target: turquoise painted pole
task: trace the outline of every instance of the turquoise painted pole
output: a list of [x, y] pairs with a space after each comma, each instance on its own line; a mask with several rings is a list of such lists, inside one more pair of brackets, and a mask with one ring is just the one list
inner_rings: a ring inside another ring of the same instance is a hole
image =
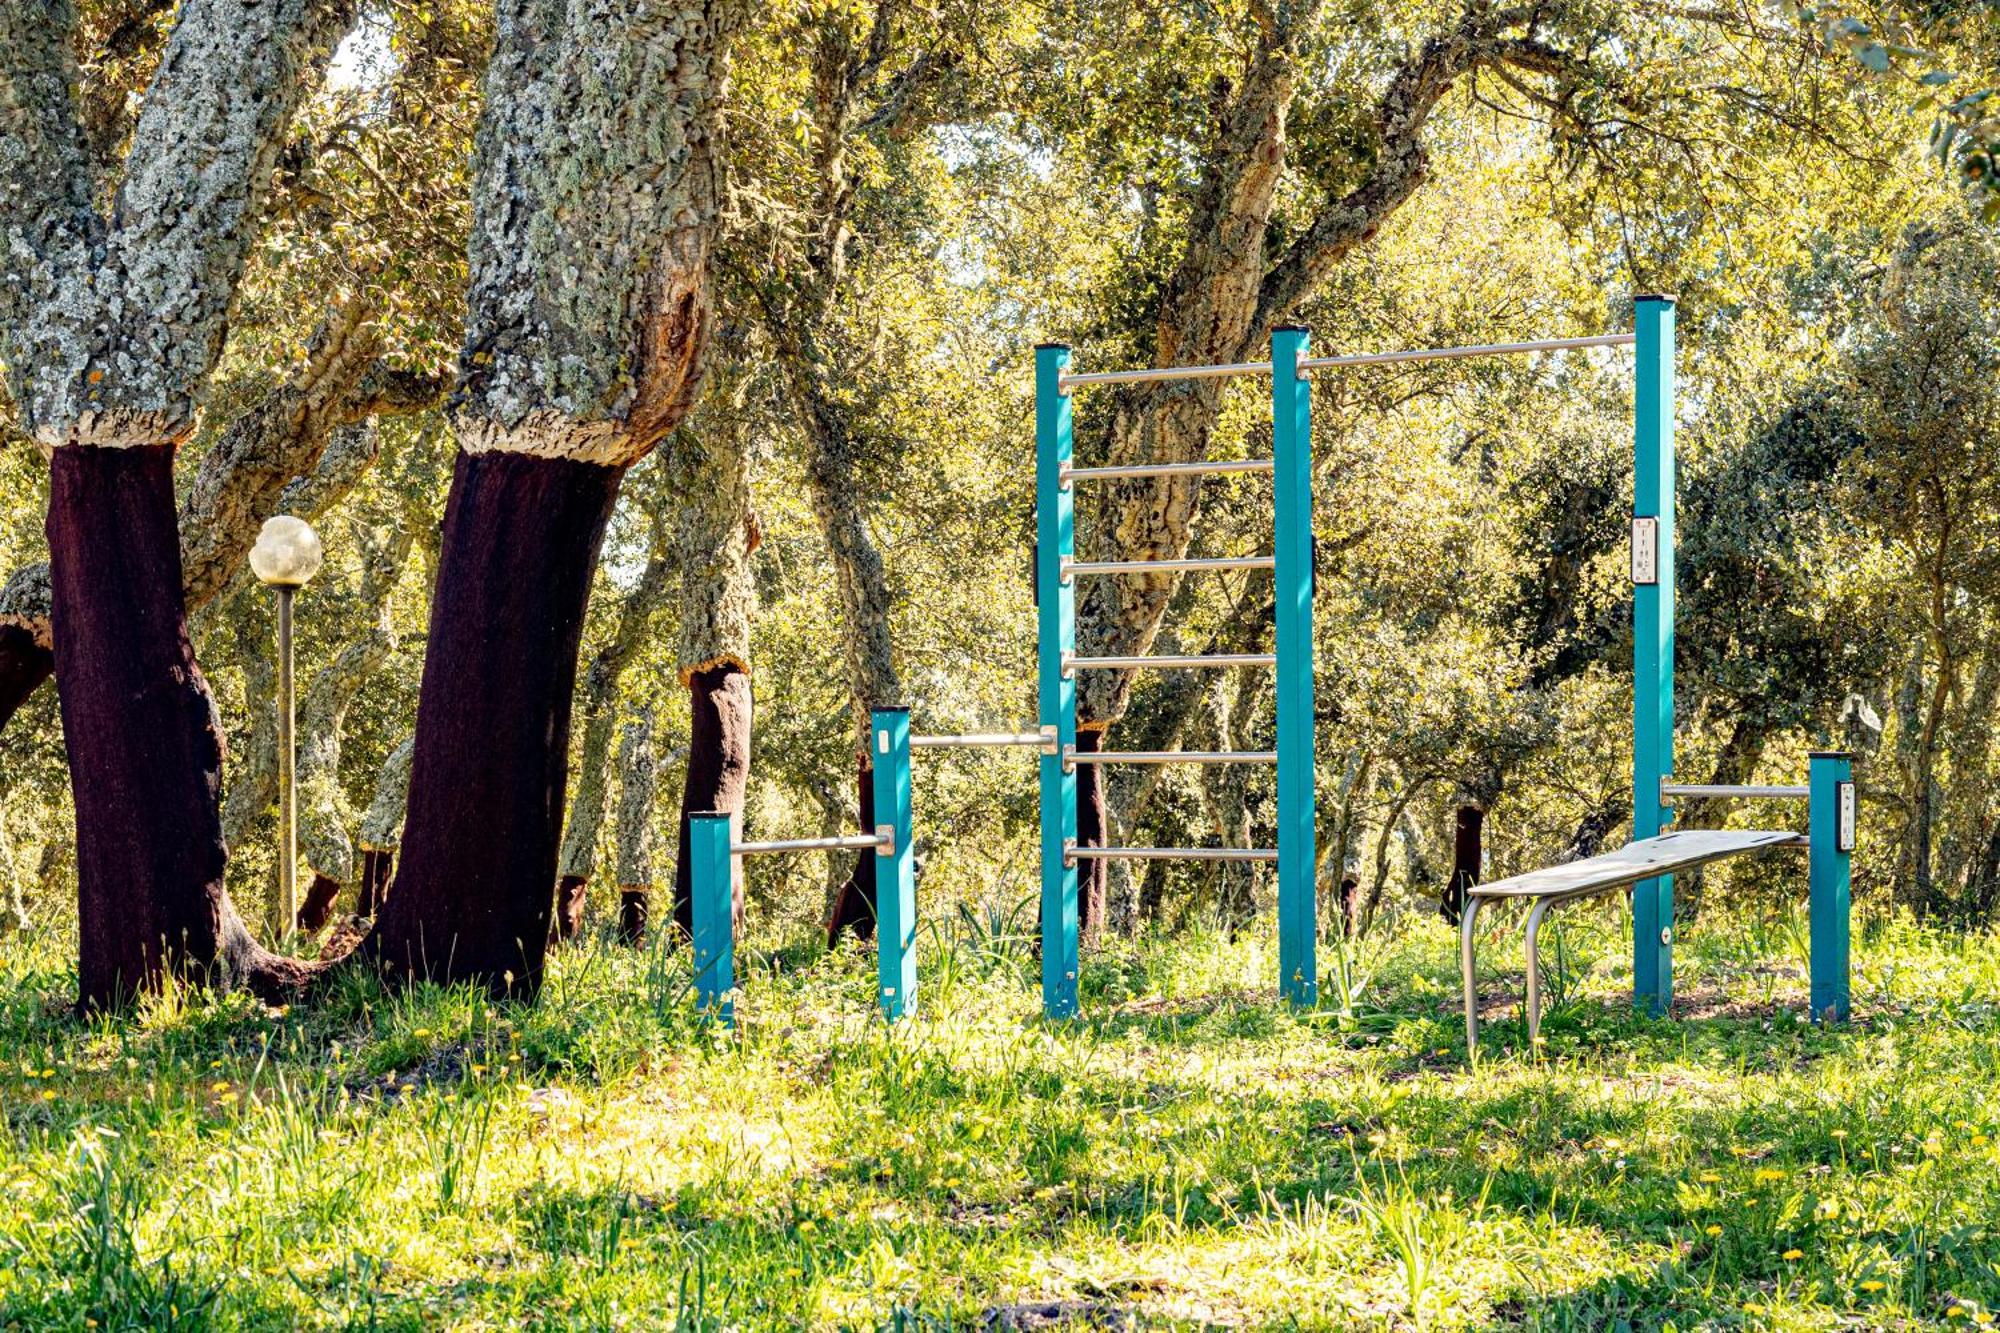
[[726, 1023], [733, 1023], [733, 941], [731, 819], [727, 814], [699, 813], [691, 816], [689, 842], [694, 974], [697, 1007]]
[[1813, 752], [1809, 762], [1809, 851], [1810, 1005], [1814, 1020], [1845, 1022], [1850, 1018], [1850, 874], [1858, 812], [1850, 755], [1837, 752]]
[[[1632, 570], [1634, 585], [1634, 668], [1633, 839], [1646, 839], [1662, 833], [1672, 815], [1661, 798], [1661, 784], [1673, 771], [1674, 703], [1675, 537], [1675, 309], [1672, 297], [1647, 295], [1636, 299], [1635, 471]], [[1634, 1006], [1657, 1015], [1667, 1013], [1672, 997], [1673, 877], [1663, 876], [1634, 886]]]
[[876, 895], [879, 1001], [884, 1018], [892, 1022], [915, 1011], [916, 993], [914, 866], [912, 852], [912, 814], [909, 709], [879, 707], [872, 712], [874, 834], [888, 837], [889, 843], [876, 851]]
[[1045, 1016], [1061, 1019], [1077, 1014], [1078, 940], [1078, 879], [1067, 849], [1077, 836], [1076, 780], [1066, 760], [1076, 739], [1076, 694], [1074, 677], [1065, 672], [1063, 658], [1075, 651], [1074, 583], [1063, 578], [1062, 563], [1072, 555], [1074, 543], [1073, 494], [1063, 474], [1072, 458], [1072, 402], [1058, 383], [1071, 355], [1067, 346], [1044, 344], [1036, 349], [1038, 670], [1039, 722], [1055, 730], [1055, 754], [1043, 753], [1040, 762], [1042, 990]]
[[1312, 621], [1313, 604], [1310, 386], [1297, 367], [1307, 348], [1308, 332], [1300, 327], [1280, 327], [1272, 332], [1275, 537], [1275, 614], [1278, 898], [1280, 993], [1293, 1006], [1310, 1007], [1317, 1003], [1315, 845], [1315, 738]]

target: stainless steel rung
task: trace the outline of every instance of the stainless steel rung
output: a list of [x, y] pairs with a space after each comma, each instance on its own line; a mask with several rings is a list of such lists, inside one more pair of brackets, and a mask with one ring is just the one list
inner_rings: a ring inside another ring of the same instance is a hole
[[1345, 354], [1306, 358], [1299, 364], [1302, 371], [1327, 368], [1531, 353], [1631, 345], [1636, 342], [1635, 334], [1623, 333], [1527, 341], [1523, 342], [1406, 350], [1380, 353]]
[[1040, 746], [1048, 739], [1040, 732], [980, 733], [946, 735], [912, 736], [909, 741], [912, 748], [959, 748], [1025, 746]]
[[1069, 845], [1065, 849], [1069, 858], [1081, 860], [1166, 859], [1201, 861], [1255, 862], [1274, 862], [1279, 858], [1276, 849], [1123, 847], [1085, 847]]
[[864, 850], [884, 846], [884, 839], [878, 836], [851, 835], [836, 837], [792, 839], [734, 843], [731, 847], [732, 854], [741, 855], [820, 850]]
[[1273, 459], [1214, 461], [1063, 468], [1059, 478], [1064, 481], [1184, 476], [1230, 473], [1272, 473], [1275, 466]]
[[1209, 654], [1205, 655], [1185, 655], [1103, 656], [1093, 657], [1065, 656], [1063, 660], [1064, 669], [1215, 669], [1239, 667], [1276, 666], [1276, 654]]
[[1240, 751], [1212, 752], [1190, 751], [1128, 752], [1107, 751], [1083, 752], [1071, 749], [1066, 756], [1070, 762], [1080, 764], [1276, 764], [1276, 751]]
[[1066, 393], [1074, 387], [1097, 384], [1131, 384], [1193, 379], [1210, 379], [1269, 374], [1271, 370], [1270, 361], [1260, 362], [1150, 368], [1120, 371], [1065, 373], [1058, 377], [1058, 389]]
[[1062, 564], [1063, 573], [1079, 575], [1108, 575], [1207, 572], [1247, 569], [1275, 569], [1275, 556], [1164, 559], [1125, 561], [1067, 561]]
[[1661, 784], [1662, 798], [1708, 798], [1739, 799], [1767, 798], [1778, 799], [1810, 799], [1810, 787], [1803, 785], [1684, 784], [1666, 783]]

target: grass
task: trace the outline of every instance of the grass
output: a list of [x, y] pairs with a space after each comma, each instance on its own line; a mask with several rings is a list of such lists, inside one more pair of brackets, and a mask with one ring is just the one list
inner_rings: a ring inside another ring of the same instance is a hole
[[1566, 922], [1544, 1049], [1526, 1053], [1501, 974], [1477, 1067], [1460, 1050], [1451, 936], [1423, 922], [1352, 951], [1320, 1012], [1293, 1017], [1273, 1003], [1269, 941], [1205, 936], [1109, 946], [1086, 966], [1086, 1020], [1044, 1025], [1015, 913], [965, 914], [925, 938], [923, 1017], [891, 1033], [867, 1015], [873, 962], [864, 952], [744, 951], [736, 1032], [705, 1026], [690, 1013], [684, 957], [592, 940], [561, 955], [540, 1005], [503, 1008], [465, 991], [386, 992], [361, 976], [286, 1014], [238, 997], [175, 996], [126, 1021], [72, 1019], [62, 948], [45, 942], [0, 962], [0, 1326], [28, 1328], [663, 1328], [1031, 1326], [1031, 1304], [1119, 1327], [1654, 1329], [1984, 1327], [2000, 1304], [2000, 954], [1995, 942], [1878, 923], [1858, 940], [1855, 1025], [1827, 1032], [1805, 1023], [1803, 969], [1787, 922], [1697, 922], [1680, 941], [1685, 1014], [1670, 1022], [1632, 1016], [1619, 917], [1581, 913]]

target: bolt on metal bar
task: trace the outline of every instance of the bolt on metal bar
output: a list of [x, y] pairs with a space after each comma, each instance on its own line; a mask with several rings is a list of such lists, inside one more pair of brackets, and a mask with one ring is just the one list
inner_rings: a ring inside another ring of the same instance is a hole
[[912, 736], [909, 743], [914, 748], [967, 748], [991, 746], [1041, 746], [1050, 740], [1040, 732], [1010, 732], [1006, 733], [977, 733], [924, 736]]
[[1113, 751], [1081, 752], [1071, 749], [1065, 756], [1069, 762], [1080, 764], [1170, 764], [1177, 763], [1200, 764], [1276, 764], [1276, 751], [1143, 751], [1123, 752]]
[[1214, 379], [1269, 374], [1272, 366], [1268, 362], [1261, 362], [1151, 368], [1133, 370], [1062, 374], [1058, 380], [1059, 391], [1066, 394], [1075, 387], [1106, 384], [1133, 384], [1188, 379]]
[[1122, 561], [1065, 561], [1062, 567], [1064, 574], [1087, 575], [1112, 575], [1166, 573], [1209, 572], [1245, 569], [1271, 569], [1275, 567], [1275, 556], [1254, 556], [1250, 557], [1165, 559]]
[[1085, 669], [1187, 669], [1274, 666], [1276, 662], [1275, 654], [1210, 654], [1206, 655], [1186, 655], [1104, 656], [1089, 657], [1065, 655], [1063, 660], [1064, 670]]
[[1810, 786], [1802, 785], [1684, 784], [1662, 782], [1661, 787], [1662, 798], [1734, 798], [1809, 799]]
[[1255, 862], [1273, 862], [1279, 856], [1275, 849], [1131, 847], [1084, 847], [1071, 844], [1064, 849], [1069, 858], [1081, 860], [1110, 860], [1169, 859], [1200, 861]]
[[801, 851], [832, 850], [869, 850], [887, 845], [887, 840], [879, 835], [850, 835], [837, 837], [790, 839], [733, 843], [730, 849], [733, 855], [746, 855]]
[[1099, 480], [1230, 473], [1271, 473], [1275, 467], [1273, 459], [1251, 459], [1157, 464], [1116, 465], [1078, 468], [1068, 467], [1060, 470], [1060, 479], [1066, 483], [1073, 480]]
[[1514, 343], [1492, 344], [1360, 354], [1336, 355], [1304, 359], [1300, 364], [1302, 370], [1489, 356], [1632, 345], [1636, 342], [1636, 334], [1606, 334], [1572, 338], [1551, 339]]

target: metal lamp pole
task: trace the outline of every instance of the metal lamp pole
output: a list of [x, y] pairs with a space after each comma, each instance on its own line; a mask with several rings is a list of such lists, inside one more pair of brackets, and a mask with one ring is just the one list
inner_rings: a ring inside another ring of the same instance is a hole
[[317, 532], [303, 520], [282, 514], [266, 521], [249, 556], [253, 573], [277, 594], [278, 675], [277, 702], [280, 819], [279, 844], [279, 891], [270, 931], [274, 942], [289, 937], [297, 923], [297, 811], [295, 766], [294, 603], [297, 592], [316, 574], [323, 560], [323, 547]]

